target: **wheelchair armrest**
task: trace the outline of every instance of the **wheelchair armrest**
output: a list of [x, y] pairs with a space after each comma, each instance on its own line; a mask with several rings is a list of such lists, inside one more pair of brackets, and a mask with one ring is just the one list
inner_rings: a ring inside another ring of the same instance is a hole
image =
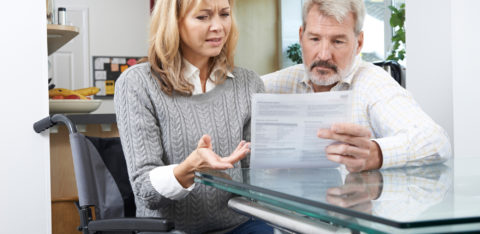
[[119, 218], [111, 219], [93, 220], [88, 223], [88, 229], [90, 232], [101, 231], [126, 231], [149, 232], [167, 232], [171, 231], [174, 227], [174, 223], [165, 219], [161, 218], [146, 218], [140, 217], [138, 218]]

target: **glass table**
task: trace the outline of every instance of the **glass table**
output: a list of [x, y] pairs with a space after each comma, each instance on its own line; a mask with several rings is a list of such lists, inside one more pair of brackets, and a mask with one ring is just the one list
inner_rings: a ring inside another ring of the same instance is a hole
[[248, 169], [236, 168], [223, 171], [203, 171], [195, 173], [195, 181], [210, 186], [236, 194], [229, 202], [229, 206], [236, 211], [265, 220], [275, 226], [297, 232], [317, 232], [321, 231], [338, 232], [348, 231], [374, 233], [431, 233], [480, 231], [480, 177], [479, 158], [466, 158], [453, 162], [421, 167], [387, 169], [358, 173], [349, 173], [343, 169], [322, 168], [314, 169]]

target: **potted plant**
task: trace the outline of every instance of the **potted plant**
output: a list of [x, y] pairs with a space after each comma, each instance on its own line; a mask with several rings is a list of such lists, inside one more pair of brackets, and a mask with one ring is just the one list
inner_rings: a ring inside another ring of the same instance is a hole
[[392, 6], [388, 6], [392, 13], [391, 12], [390, 24], [393, 30], [392, 42], [393, 44], [392, 48], [387, 58], [387, 60], [401, 61], [404, 60], [406, 52], [405, 49], [405, 24], [404, 26], [405, 20], [405, 4], [401, 4], [399, 8]]
[[299, 43], [295, 43], [288, 46], [286, 53], [287, 51], [287, 55], [290, 60], [297, 64], [299, 64], [303, 63], [301, 48], [300, 44]]

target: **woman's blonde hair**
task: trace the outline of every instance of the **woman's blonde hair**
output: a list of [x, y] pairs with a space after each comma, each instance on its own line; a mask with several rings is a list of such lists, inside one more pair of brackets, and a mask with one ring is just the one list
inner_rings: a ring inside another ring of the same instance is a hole
[[[149, 42], [148, 61], [150, 62], [152, 73], [159, 81], [162, 91], [170, 95], [175, 91], [183, 95], [192, 95], [193, 85], [184, 78], [183, 74], [183, 70], [185, 66], [180, 46], [179, 22], [185, 17], [189, 10], [193, 9], [201, 0], [157, 0], [151, 17]], [[223, 83], [226, 78], [227, 73], [233, 71], [234, 65], [234, 52], [238, 37], [238, 33], [233, 14], [233, 10], [234, 0], [228, 0], [230, 4], [231, 28], [225, 44], [219, 55], [215, 56], [209, 60], [209, 75], [215, 66], [219, 69], [215, 71], [216, 80], [213, 81], [217, 84]]]

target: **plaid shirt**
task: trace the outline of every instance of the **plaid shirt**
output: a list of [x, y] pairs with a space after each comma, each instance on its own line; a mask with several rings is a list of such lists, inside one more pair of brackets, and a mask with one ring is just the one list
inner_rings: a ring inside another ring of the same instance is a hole
[[[417, 166], [445, 161], [452, 156], [450, 141], [445, 131], [424, 113], [408, 91], [404, 89], [385, 71], [381, 68], [365, 61], [357, 56], [350, 74], [334, 86], [331, 91], [353, 90], [352, 122], [368, 128], [372, 134], [373, 138], [381, 148], [383, 156], [383, 167]], [[303, 64], [299, 64], [262, 76], [267, 93], [310, 93], [314, 90], [310, 84]]]

